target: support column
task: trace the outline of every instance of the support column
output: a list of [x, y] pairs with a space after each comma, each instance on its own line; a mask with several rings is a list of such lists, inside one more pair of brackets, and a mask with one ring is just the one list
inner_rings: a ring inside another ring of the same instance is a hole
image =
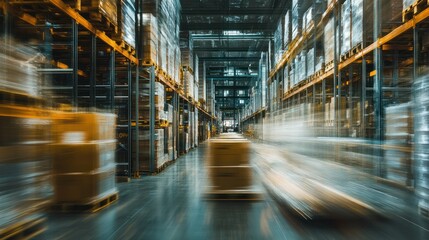
[[[382, 51], [380, 47], [379, 47], [374, 50], [374, 65], [376, 73], [374, 77], [373, 96], [374, 109], [375, 131], [375, 140], [379, 145], [383, 144], [384, 137], [383, 106], [383, 99], [382, 85], [383, 81], [382, 76]], [[381, 1], [374, 1], [374, 38], [375, 40], [379, 38], [381, 34], [381, 28], [380, 30], [381, 21], [381, 17], [380, 13], [381, 9]], [[374, 154], [378, 159], [378, 161], [375, 166], [376, 166], [376, 175], [380, 177], [385, 177], [386, 175], [385, 162], [384, 164], [383, 151], [377, 147]]]
[[110, 61], [109, 66], [110, 64], [109, 77], [109, 81], [110, 89], [109, 93], [110, 105], [110, 110], [113, 111], [115, 106], [115, 82], [116, 78], [115, 73], [115, 67], [116, 53], [113, 48], [110, 54]]
[[78, 107], [78, 27], [79, 27], [76, 21], [77, 20], [72, 19], [72, 37], [71, 41], [72, 45], [72, 61], [71, 66], [73, 71], [72, 74], [72, 105], [76, 107]]
[[155, 92], [155, 81], [154, 77], [155, 73], [154, 71], [154, 67], [153, 66], [148, 69], [150, 77], [149, 78], [150, 87], [149, 96], [150, 113], [149, 124], [149, 170], [151, 173], [155, 171], [155, 150], [154, 152], [155, 144]]
[[132, 167], [132, 115], [132, 73], [131, 62], [129, 59], [127, 62], [127, 81], [128, 87], [127, 112], [128, 116], [127, 121], [128, 127], [127, 125], [128, 132], [127, 130], [128, 135], [127, 138], [127, 148], [128, 154], [127, 152], [128, 172], [128, 177], [131, 177]]
[[96, 72], [97, 44], [97, 38], [93, 33], [91, 36], [91, 57], [90, 76], [89, 92], [90, 100], [90, 107], [96, 107]]

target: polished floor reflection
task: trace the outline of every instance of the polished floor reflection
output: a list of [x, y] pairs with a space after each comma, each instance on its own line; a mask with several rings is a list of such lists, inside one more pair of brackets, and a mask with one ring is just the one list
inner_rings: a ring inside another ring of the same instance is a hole
[[[96, 214], [65, 214], [51, 213], [48, 217], [48, 231], [37, 239], [238, 239], [429, 239], [429, 221], [418, 215], [415, 208], [416, 200], [412, 193], [387, 186], [370, 179], [363, 174], [343, 166], [307, 158], [299, 162], [288, 161], [289, 166], [295, 165], [296, 168], [317, 179], [329, 179], [328, 184], [383, 211], [383, 217], [359, 219], [341, 219], [312, 222], [301, 220], [280, 206], [265, 193], [263, 201], [214, 201], [204, 200], [203, 196], [207, 183], [207, 172], [204, 166], [204, 162], [207, 145], [203, 144], [178, 160], [159, 175], [146, 177], [119, 184], [120, 197], [118, 202]], [[269, 149], [269, 146], [254, 144], [253, 163], [257, 164], [265, 156], [258, 149]], [[261, 178], [255, 173], [254, 185], [262, 190]], [[275, 152], [274, 147], [270, 152]]]

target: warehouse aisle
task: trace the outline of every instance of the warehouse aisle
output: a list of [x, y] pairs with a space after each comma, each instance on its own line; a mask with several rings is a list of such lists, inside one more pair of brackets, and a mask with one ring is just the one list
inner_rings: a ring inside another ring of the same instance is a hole
[[[180, 239], [284, 239], [287, 230], [281, 222], [281, 218], [272, 218], [273, 211], [267, 201], [251, 202], [224, 202], [203, 200], [202, 195], [206, 182], [206, 173], [203, 166], [206, 146], [205, 143], [179, 159], [160, 174], [156, 176], [147, 177], [127, 183], [118, 184], [120, 195], [118, 202], [96, 214], [50, 214], [48, 222], [48, 231], [38, 239]], [[290, 230], [288, 236], [292, 238]]]
[[[375, 202], [386, 202], [387, 196], [399, 204], [385, 206], [390, 209], [397, 208], [389, 217], [379, 219], [375, 218], [345, 221], [341, 220], [325, 222], [307, 222], [299, 220], [288, 213], [279, 209], [270, 197], [264, 195], [264, 200], [256, 202], [238, 202], [210, 201], [203, 199], [202, 193], [206, 184], [206, 171], [204, 167], [204, 155], [208, 146], [204, 144], [179, 159], [162, 173], [156, 176], [147, 177], [127, 183], [119, 184], [120, 197], [118, 202], [96, 214], [50, 214], [48, 218], [48, 231], [37, 239], [178, 239], [405, 239], [408, 235], [412, 239], [427, 239], [429, 231], [425, 226], [428, 221], [422, 222], [416, 213], [410, 214], [409, 208], [415, 204], [411, 193], [393, 190], [377, 183], [352, 189], [361, 191], [365, 191], [365, 195]], [[315, 169], [324, 169], [323, 174], [328, 176], [330, 171], [342, 172], [344, 174], [334, 174], [333, 183], [341, 182], [341, 175], [353, 179], [356, 175], [343, 167], [339, 168], [331, 164], [317, 163], [312, 164]], [[301, 165], [311, 172], [309, 163], [306, 159]], [[252, 154], [252, 160], [258, 162], [261, 158], [258, 154]], [[396, 198], [397, 194], [402, 195], [403, 202]], [[260, 184], [258, 179], [254, 179], [256, 183]], [[318, 161], [313, 158], [312, 162]]]

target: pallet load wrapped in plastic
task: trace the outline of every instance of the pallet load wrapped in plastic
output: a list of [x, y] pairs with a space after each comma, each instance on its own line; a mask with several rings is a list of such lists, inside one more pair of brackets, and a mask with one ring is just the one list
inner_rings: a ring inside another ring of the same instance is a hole
[[412, 106], [414, 107], [413, 111], [414, 117], [414, 160], [413, 158], [414, 169], [415, 191], [418, 198], [418, 208], [420, 213], [429, 218], [429, 177], [428, 173], [429, 157], [429, 114], [428, 110], [429, 104], [429, 76], [428, 71], [423, 71], [423, 75], [417, 78], [413, 84], [413, 95], [414, 97]]
[[280, 62], [281, 59], [283, 54], [283, 41], [282, 24], [282, 20], [280, 20], [277, 25], [276, 31], [274, 33], [274, 65], [275, 65]]
[[315, 57], [314, 48], [312, 48], [307, 51], [306, 62], [306, 77], [309, 77], [313, 75], [315, 71]]
[[302, 20], [302, 32], [306, 32], [311, 29], [310, 28], [314, 26], [314, 22], [313, 19], [314, 15], [314, 11], [313, 6], [311, 6], [304, 12]]
[[317, 0], [313, 1], [312, 5], [308, 7], [308, 9], [303, 13], [302, 20], [302, 30], [303, 32], [307, 32], [318, 23], [322, 14], [323, 14], [326, 9], [326, 1], [324, 0]]
[[351, 35], [352, 31], [351, 22], [351, 1], [349, 0], [345, 0], [343, 4], [341, 6], [341, 55], [343, 55], [347, 53], [351, 48]]
[[182, 68], [181, 63], [181, 52], [179, 46], [176, 46], [175, 59], [175, 67], [174, 80], [177, 85], [181, 84], [180, 83], [181, 72]]
[[295, 69], [295, 61], [293, 60], [290, 65], [289, 77], [290, 79], [290, 88], [293, 88], [296, 84], [296, 80], [295, 76], [296, 78]]
[[194, 100], [198, 100], [199, 98], [199, 94], [198, 96], [199, 92], [199, 86], [198, 81], [195, 81], [194, 84], [194, 91], [193, 98]]
[[[267, 56], [267, 53], [261, 53], [261, 57], [259, 63], [259, 71], [261, 80], [260, 83], [261, 89], [266, 89], [266, 87], [268, 76]], [[266, 91], [264, 90], [261, 95], [262, 102], [261, 103], [264, 108], [266, 105]]]
[[77, 210], [96, 211], [100, 208], [106, 206], [118, 198], [118, 193], [115, 184], [115, 175], [116, 169], [115, 158], [116, 142], [115, 137], [116, 115], [107, 113], [67, 112], [60, 112], [54, 116], [54, 122], [52, 130], [55, 142], [52, 146], [53, 156], [53, 163], [55, 198], [55, 209], [63, 211], [73, 211]]
[[10, 44], [0, 40], [0, 139], [0, 239], [23, 239], [38, 235], [45, 230], [45, 219], [44, 209], [50, 204], [53, 193], [51, 182], [51, 158], [49, 150], [49, 145], [52, 141], [50, 133], [52, 124], [49, 113], [43, 109], [43, 105], [39, 97], [40, 77], [37, 73], [37, 66], [31, 62], [40, 55], [32, 49], [16, 43]]
[[404, 11], [411, 7], [416, 1], [417, 0], [402, 0], [403, 2], [403, 8], [402, 10]]
[[[351, 1], [351, 26], [352, 24], [351, 33], [351, 48], [353, 48], [362, 43], [363, 43], [363, 35], [364, 27], [363, 29], [364, 23], [363, 24], [364, 4], [364, 0], [355, 0]], [[366, 32], [370, 33], [369, 31]], [[364, 26], [367, 27], [367, 25]]]
[[315, 72], [317, 72], [323, 69], [322, 68], [322, 67], [325, 61], [324, 60], [324, 56], [317, 56], [315, 60], [316, 60], [315, 65]]
[[144, 15], [143, 13], [143, 61], [149, 64], [154, 64], [159, 65], [158, 60], [159, 33], [158, 32], [158, 23], [157, 18], [150, 14], [145, 13]]
[[174, 49], [173, 45], [171, 41], [167, 41], [166, 59], [167, 65], [165, 69], [166, 72], [169, 77], [173, 76], [174, 63], [175, 57]]
[[412, 176], [412, 167], [411, 163], [412, 159], [411, 148], [411, 141], [413, 132], [412, 123], [413, 122], [412, 115], [412, 107], [411, 103], [406, 103], [385, 107], [386, 121], [385, 144], [389, 145], [389, 149], [385, 150], [384, 155], [386, 166], [386, 178], [404, 186], [411, 186]]
[[165, 109], [167, 117], [167, 121], [171, 124], [173, 123], [173, 117], [174, 113], [173, 106], [169, 104], [165, 104]]
[[[150, 119], [150, 98], [149, 100], [150, 92], [150, 83], [144, 83], [140, 85], [139, 98], [139, 121], [143, 121], [143, 124], [148, 124]], [[163, 83], [155, 82], [154, 94], [155, 116], [155, 121], [162, 120], [168, 120], [164, 110], [165, 96], [165, 89]]]
[[[39, 87], [41, 84], [40, 78], [37, 71], [37, 67], [30, 63], [29, 61], [31, 57], [36, 57], [37, 53], [33, 56], [27, 56], [26, 51], [33, 52], [30, 48], [23, 47], [19, 49], [13, 49], [13, 56], [6, 54], [0, 54], [0, 91], [5, 91], [22, 94], [27, 94], [34, 97], [40, 96]], [[2, 50], [9, 51], [9, 49], [5, 49], [4, 50], [2, 46]]]
[[168, 42], [167, 38], [168, 38], [166, 31], [161, 30], [161, 26], [159, 26], [159, 32], [158, 51], [158, 60], [159, 68], [163, 71], [167, 73], [168, 57], [167, 59], [168, 49]]
[[290, 10], [287, 10], [287, 11], [284, 18], [283, 27], [283, 49], [287, 50], [290, 42], [291, 42], [291, 15]]
[[174, 147], [174, 137], [173, 126], [169, 126], [167, 130], [165, 131], [169, 132], [167, 134], [167, 144], [168, 160], [171, 161], [175, 159]]
[[298, 37], [301, 35], [302, 25], [301, 9], [302, 1], [297, 0], [293, 0], [292, 2], [291, 19], [291, 41], [293, 41]]
[[190, 142], [190, 148], [191, 148], [195, 147], [197, 139], [196, 135], [195, 126], [197, 125], [196, 116], [196, 112], [191, 112], [191, 115], [192, 123], [190, 127], [191, 131], [190, 129], [191, 134], [190, 139], [191, 139]]
[[181, 58], [179, 41], [180, 8], [181, 10], [180, 1], [176, 0], [149, 0], [143, 2], [143, 11], [146, 13], [150, 13], [156, 17], [158, 26], [158, 46], [157, 51], [158, 67], [169, 77], [178, 83], [179, 79], [180, 66], [179, 65]]
[[200, 61], [199, 64], [198, 68], [199, 68], [198, 72], [199, 74], [199, 86], [198, 99], [201, 103], [205, 103], [207, 98], [206, 93], [206, 76], [205, 61]]
[[154, 136], [153, 134], [154, 142], [153, 148], [154, 152], [154, 160], [152, 163], [150, 160], [150, 130], [139, 130], [138, 145], [139, 146], [135, 146], [135, 141], [133, 141], [133, 158], [136, 154], [135, 151], [136, 147], [140, 148], [139, 149], [139, 171], [143, 173], [151, 173], [155, 172], [161, 168], [165, 163], [167, 159], [165, 158], [164, 129], [155, 129]]
[[181, 32], [180, 35], [180, 48], [182, 56], [181, 57], [182, 66], [189, 66], [189, 67], [193, 68], [194, 64], [194, 59], [193, 46], [192, 35], [189, 34], [189, 32]]
[[185, 69], [183, 72], [183, 77], [184, 89], [185, 95], [189, 97], [194, 98], [194, 75], [188, 70], [190, 69]]
[[117, 16], [119, 25], [116, 40], [123, 40], [129, 45], [133, 48], [135, 49], [136, 45], [135, 32], [135, 14], [136, 14], [134, 5], [134, 1], [130, 0], [120, 0], [119, 2], [118, 0], [117, 11]]
[[334, 47], [334, 19], [332, 18], [330, 18], [328, 22], [326, 24], [324, 28], [324, 52], [325, 56], [324, 57], [325, 63], [328, 63], [334, 60], [334, 56], [335, 52]]
[[286, 65], [283, 70], [284, 75], [283, 84], [283, 93], [287, 93], [285, 92], [289, 91], [290, 87], [289, 69]]
[[199, 114], [198, 109], [195, 113], [195, 122], [194, 126], [195, 138], [195, 145], [193, 146], [197, 147], [199, 143], [199, 132], [198, 128], [199, 122]]
[[175, 57], [177, 53], [177, 47], [179, 47], [179, 30], [178, 32], [180, 21], [180, 1], [176, 0], [160, 0], [158, 5], [159, 9], [159, 19], [160, 29], [165, 35], [165, 39], [167, 43], [167, 49], [165, 59], [166, 57], [167, 65], [165, 69], [164, 69], [167, 73], [168, 76], [173, 77], [178, 76], [179, 68], [174, 64], [178, 64], [177, 60]]
[[118, 26], [117, 5], [117, 0], [93, 0], [89, 1], [80, 1], [81, 3], [81, 8], [82, 12], [89, 12], [90, 14], [90, 19], [92, 20], [96, 20], [102, 22], [101, 16], [105, 17], [109, 22], [111, 24], [112, 24], [117, 27]]
[[199, 61], [200, 63], [199, 58], [197, 54], [195, 54], [194, 57], [194, 63], [193, 67], [194, 73], [194, 77], [196, 82], [199, 82], [200, 76], [201, 76], [199, 72], [200, 68], [199, 70], [199, 64], [200, 66]]
[[302, 51], [300, 54], [300, 64], [299, 69], [300, 75], [298, 76], [300, 76], [299, 80], [300, 82], [306, 79], [306, 64], [307, 58], [306, 51]]

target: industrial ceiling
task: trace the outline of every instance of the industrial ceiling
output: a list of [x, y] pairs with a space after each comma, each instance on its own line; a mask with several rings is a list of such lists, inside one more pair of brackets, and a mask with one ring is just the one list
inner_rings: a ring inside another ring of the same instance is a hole
[[209, 65], [217, 65], [222, 64], [233, 65], [237, 67], [243, 67], [251, 64], [256, 67], [261, 52], [268, 50], [269, 41], [275, 29], [282, 11], [290, 0], [181, 0], [182, 11], [181, 12], [181, 31], [192, 33], [194, 42], [193, 41], [194, 52]]

